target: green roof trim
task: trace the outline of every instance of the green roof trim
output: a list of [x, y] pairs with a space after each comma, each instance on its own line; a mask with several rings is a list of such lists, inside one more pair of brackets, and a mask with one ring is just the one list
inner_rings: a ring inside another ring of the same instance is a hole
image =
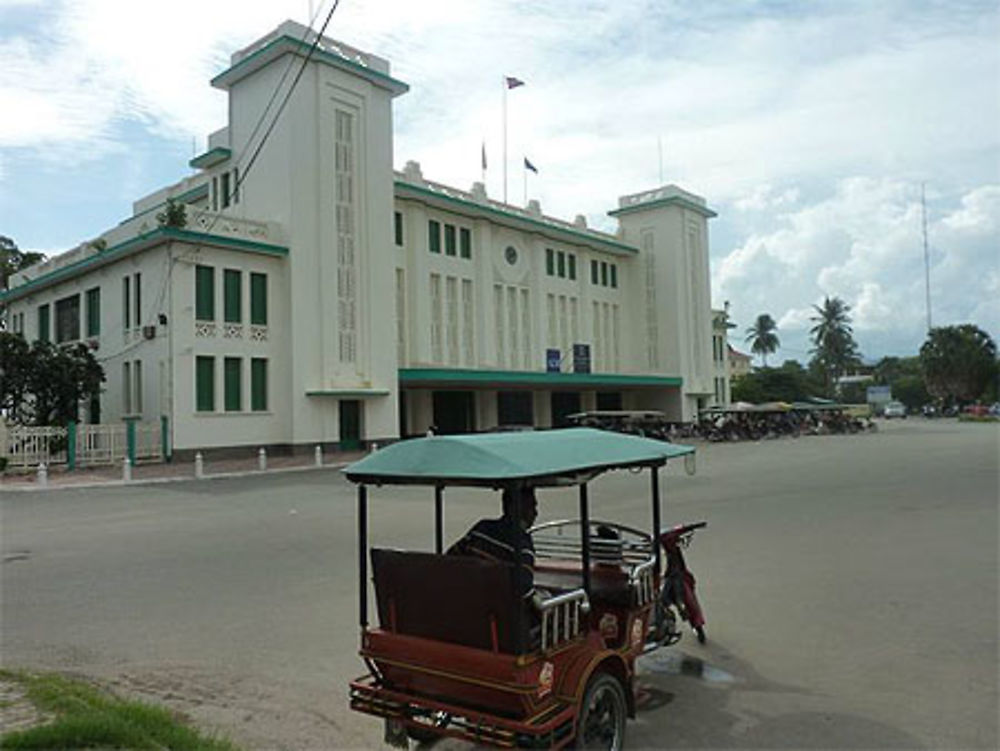
[[400, 385], [407, 386], [429, 384], [483, 386], [541, 386], [562, 387], [571, 386], [597, 388], [620, 387], [680, 387], [684, 383], [681, 377], [608, 373], [551, 373], [543, 371], [520, 371], [420, 368], [403, 368], [398, 371]]
[[307, 390], [305, 396], [310, 397], [362, 398], [368, 398], [388, 396], [391, 393], [389, 389], [377, 389], [373, 388], [367, 389], [362, 388], [354, 389], [346, 388], [344, 389], [329, 389]]
[[[218, 88], [226, 88], [254, 70], [254, 65], [268, 62], [265, 57], [276, 52], [279, 45], [286, 44], [307, 54], [312, 44], [287, 35], [282, 35], [246, 57], [211, 79], [210, 84]], [[312, 59], [328, 63], [337, 67], [343, 67], [356, 73], [376, 85], [389, 90], [395, 95], [406, 93], [409, 89], [408, 84], [346, 58], [326, 51], [317, 46], [312, 55]]]
[[541, 234], [547, 234], [553, 239], [560, 239], [579, 244], [581, 240], [591, 245], [603, 248], [618, 255], [638, 254], [638, 248], [609, 238], [604, 238], [569, 228], [551, 224], [516, 213], [499, 209], [493, 206], [451, 196], [401, 180], [395, 180], [395, 187], [415, 194], [416, 198], [430, 197], [446, 203], [481, 212], [487, 215], [503, 219], [509, 222], [519, 222], [538, 229]]
[[161, 227], [88, 256], [66, 266], [52, 271], [9, 290], [0, 293], [0, 301], [5, 303], [21, 298], [38, 290], [66, 280], [86, 271], [103, 266], [135, 253], [171, 241], [187, 242], [192, 244], [209, 245], [240, 251], [282, 256], [288, 256], [288, 247], [170, 227]]
[[634, 213], [651, 209], [674, 205], [693, 211], [707, 218], [716, 218], [718, 214], [705, 206], [680, 196], [670, 196], [665, 198], [657, 200], [619, 208], [608, 212], [608, 216], [617, 217], [626, 214]]
[[217, 165], [230, 159], [232, 154], [230, 148], [220, 147], [216, 147], [193, 158], [189, 162], [190, 167], [200, 169], [207, 169]]
[[348, 479], [356, 483], [432, 485], [493, 486], [512, 481], [524, 481], [538, 486], [585, 482], [602, 472], [613, 469], [663, 466], [669, 459], [695, 453], [693, 447], [590, 428], [571, 428], [554, 430], [506, 432], [415, 438], [395, 443], [372, 453], [342, 470]]

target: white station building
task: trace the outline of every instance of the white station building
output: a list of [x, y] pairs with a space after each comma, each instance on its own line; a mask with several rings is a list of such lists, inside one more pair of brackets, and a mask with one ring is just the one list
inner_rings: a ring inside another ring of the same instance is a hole
[[[728, 383], [721, 384], [710, 299], [707, 220], [715, 216], [702, 198], [670, 185], [621, 197], [610, 214], [619, 224], [615, 235], [589, 229], [581, 216], [570, 222], [543, 215], [536, 201], [520, 208], [491, 199], [478, 182], [468, 192], [430, 181], [412, 161], [400, 172], [393, 170], [392, 101], [409, 88], [391, 75], [388, 61], [327, 38], [321, 39], [280, 119], [248, 169], [264, 129], [257, 126], [288, 66], [302, 64], [315, 37], [302, 25], [289, 22], [232, 56], [231, 66], [210, 82], [229, 94], [229, 125], [210, 135], [207, 152], [190, 161], [196, 173], [134, 203], [133, 215], [98, 238], [13, 276], [3, 297], [9, 330], [59, 343], [86, 342], [106, 369], [105, 393], [84, 411], [92, 423], [131, 420], [166, 423], [173, 452], [244, 446], [307, 448], [319, 444], [344, 448], [428, 431], [448, 432], [562, 425], [567, 414], [594, 409], [656, 409], [677, 421], [694, 420], [699, 408], [728, 398]], [[185, 208], [183, 225], [166, 217], [168, 198]]]

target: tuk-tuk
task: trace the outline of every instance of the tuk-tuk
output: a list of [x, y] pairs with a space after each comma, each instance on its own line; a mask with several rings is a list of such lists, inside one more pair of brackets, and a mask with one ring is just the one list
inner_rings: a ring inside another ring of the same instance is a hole
[[[398, 746], [448, 735], [488, 746], [511, 748], [622, 748], [626, 718], [635, 716], [635, 662], [640, 654], [671, 640], [659, 603], [661, 577], [659, 469], [671, 458], [694, 453], [691, 447], [587, 428], [428, 437], [393, 443], [342, 470], [357, 486], [360, 654], [369, 672], [350, 683], [350, 708], [386, 719], [386, 740]], [[549, 594], [534, 612], [527, 612], [517, 588], [518, 565], [446, 554], [442, 528], [446, 487], [532, 488], [577, 486], [580, 518], [543, 523], [529, 530], [535, 554], [534, 584]], [[371, 489], [391, 485], [425, 485], [434, 488], [435, 537], [433, 553], [368, 547], [368, 506]], [[648, 470], [651, 505], [648, 531], [590, 518], [589, 483], [599, 474], [616, 469]], [[368, 572], [374, 583], [378, 625], [369, 624]]]

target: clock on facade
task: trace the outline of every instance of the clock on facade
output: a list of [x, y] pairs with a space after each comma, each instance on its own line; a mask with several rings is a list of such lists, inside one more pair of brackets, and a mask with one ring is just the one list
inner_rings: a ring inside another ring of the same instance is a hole
[[505, 250], [504, 256], [508, 264], [512, 265], [516, 264], [518, 258], [518, 254], [517, 249], [512, 246], [507, 246]]

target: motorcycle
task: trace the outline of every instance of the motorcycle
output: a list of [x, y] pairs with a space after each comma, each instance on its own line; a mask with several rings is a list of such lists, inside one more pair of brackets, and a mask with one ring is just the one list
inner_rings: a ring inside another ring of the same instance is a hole
[[678, 617], [690, 625], [700, 643], [704, 644], [706, 639], [704, 614], [697, 597], [695, 577], [687, 567], [683, 550], [689, 546], [695, 531], [708, 526], [706, 521], [677, 525], [659, 534], [659, 542], [666, 556], [666, 570], [656, 608], [654, 632], [651, 640], [662, 646], [676, 643], [682, 635], [678, 628]]

